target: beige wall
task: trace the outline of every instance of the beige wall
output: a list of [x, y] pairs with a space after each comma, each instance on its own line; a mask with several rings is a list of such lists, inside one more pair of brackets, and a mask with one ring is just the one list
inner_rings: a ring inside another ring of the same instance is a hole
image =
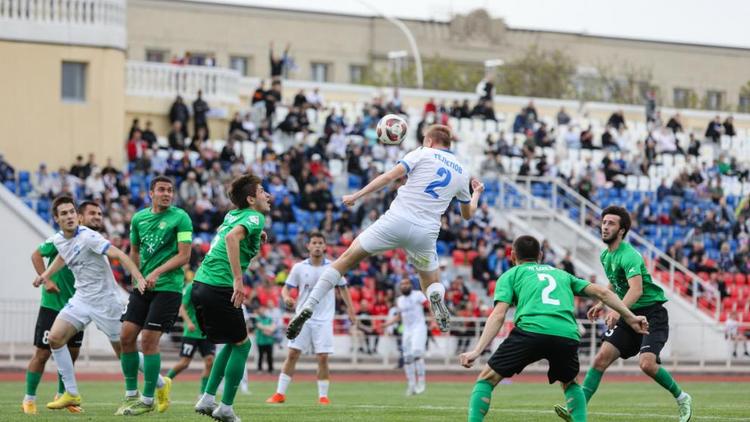
[[[0, 57], [4, 58], [0, 70], [0, 123], [3, 133], [0, 143], [0, 149], [12, 164], [21, 169], [35, 169], [41, 161], [54, 168], [61, 166], [69, 167], [77, 154], [95, 153], [99, 162], [103, 164], [107, 156], [120, 162], [124, 155], [123, 131], [124, 99], [124, 52], [112, 49], [24, 43], [0, 41]], [[64, 60], [87, 62], [86, 100], [83, 104], [63, 102], [61, 98], [61, 67]]]
[[[144, 61], [147, 48], [167, 50], [172, 55], [183, 55], [186, 51], [215, 53], [219, 66], [228, 66], [231, 54], [252, 57], [251, 76], [265, 77], [269, 74], [268, 43], [274, 40], [279, 51], [286, 42], [292, 42], [292, 52], [299, 70], [290, 76], [294, 79], [310, 80], [310, 62], [326, 62], [332, 65], [332, 82], [350, 82], [349, 65], [367, 65], [371, 60], [382, 65], [389, 50], [409, 50], [405, 38], [399, 30], [383, 19], [213, 4], [155, 0], [129, 0], [128, 5], [128, 58]], [[636, 68], [650, 69], [661, 92], [663, 105], [671, 105], [673, 87], [693, 88], [701, 98], [709, 89], [726, 92], [726, 102], [733, 105], [738, 102], [739, 88], [750, 79], [746, 70], [750, 67], [750, 50], [629, 40], [546, 32], [509, 29], [498, 19], [493, 19], [479, 13], [446, 22], [404, 21], [416, 37], [423, 59], [438, 55], [462, 62], [481, 63], [487, 59], [510, 59], [523, 52], [532, 44], [566, 51], [582, 66], [595, 67], [603, 62], [619, 66], [627, 64]]]

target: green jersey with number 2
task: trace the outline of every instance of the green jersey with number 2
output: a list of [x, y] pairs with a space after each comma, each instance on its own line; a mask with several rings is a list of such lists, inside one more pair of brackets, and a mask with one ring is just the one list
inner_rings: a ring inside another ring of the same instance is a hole
[[535, 263], [525, 263], [516, 266], [505, 272], [498, 280], [494, 297], [495, 302], [503, 302], [516, 306], [515, 319], [515, 325], [522, 330], [533, 333], [565, 337], [579, 341], [580, 337], [575, 316], [574, 295], [584, 295], [583, 291], [590, 283], [584, 280], [577, 278], [562, 270], [546, 265], [542, 265]]

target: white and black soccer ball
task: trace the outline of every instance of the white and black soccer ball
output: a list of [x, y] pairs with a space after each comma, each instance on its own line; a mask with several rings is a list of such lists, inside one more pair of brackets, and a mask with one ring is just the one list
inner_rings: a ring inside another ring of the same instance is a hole
[[394, 114], [389, 114], [385, 116], [378, 122], [376, 130], [377, 137], [383, 144], [392, 145], [398, 145], [405, 139], [408, 127], [404, 118]]

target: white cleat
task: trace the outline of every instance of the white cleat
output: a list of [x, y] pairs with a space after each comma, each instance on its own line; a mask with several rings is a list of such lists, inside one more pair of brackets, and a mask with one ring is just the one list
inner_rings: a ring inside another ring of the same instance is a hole
[[439, 292], [432, 292], [429, 298], [430, 306], [439, 328], [441, 332], [448, 332], [450, 328], [450, 314], [444, 303], [443, 298]]
[[406, 397], [415, 395], [415, 386], [411, 384], [408, 385], [405, 395], [408, 396]]
[[426, 392], [426, 385], [423, 383], [417, 383], [417, 384], [414, 388], [414, 394], [416, 395], [420, 395]]
[[241, 422], [241, 420], [234, 412], [232, 408], [230, 408], [227, 410], [222, 410], [222, 407], [218, 407], [212, 412], [211, 417], [216, 420], [222, 422]]
[[208, 416], [212, 416], [212, 414], [218, 407], [217, 403], [213, 400], [206, 399], [206, 395], [202, 395], [196, 404], [194, 408], [195, 412], [204, 415]]

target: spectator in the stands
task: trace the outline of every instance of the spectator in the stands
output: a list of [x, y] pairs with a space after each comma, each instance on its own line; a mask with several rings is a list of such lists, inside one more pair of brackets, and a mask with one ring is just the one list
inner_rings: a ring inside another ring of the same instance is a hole
[[736, 133], [733, 122], [733, 115], [732, 117], [731, 115], [727, 117], [723, 123], [724, 134], [725, 134], [730, 137], [735, 137]]
[[579, 139], [580, 141], [581, 148], [586, 149], [601, 149], [593, 144], [594, 140], [594, 136], [593, 131], [590, 124], [586, 130], [581, 131]]
[[187, 128], [187, 124], [189, 117], [189, 112], [187, 107], [184, 102], [182, 97], [178, 95], [175, 100], [170, 109], [169, 114], [170, 124], [174, 127], [175, 122], [180, 122], [179, 131], [180, 129], [183, 138], [188, 136]]
[[320, 109], [324, 107], [324, 98], [320, 91], [319, 87], [315, 87], [312, 92], [307, 94], [306, 98], [306, 102], [314, 109]]
[[266, 94], [266, 89], [265, 80], [260, 80], [259, 84], [256, 88], [252, 95], [251, 100], [251, 105], [254, 106], [257, 104], [265, 102]]
[[[181, 121], [175, 120], [172, 124], [172, 128], [168, 136], [168, 140], [169, 148], [182, 151], [187, 147], [187, 143]], [[139, 140], [140, 138], [140, 132], [138, 132]]]
[[148, 148], [152, 148], [157, 144], [158, 140], [156, 135], [152, 128], [152, 123], [149, 119], [146, 123], [145, 128], [142, 132], [142, 139], [147, 143]]
[[277, 81], [281, 79], [284, 72], [286, 63], [289, 58], [289, 51], [291, 46], [288, 42], [280, 57], [274, 54], [274, 44], [271, 40], [269, 47], [270, 75], [273, 81]]
[[572, 260], [572, 253], [570, 250], [566, 250], [566, 254], [560, 262], [560, 264], [563, 270], [576, 277], [576, 273], [575, 266]]
[[672, 132], [676, 134], [683, 131], [682, 119], [680, 113], [676, 113], [675, 115], [670, 118], [666, 126], [668, 128], [672, 130]]
[[77, 177], [83, 181], [88, 177], [91, 172], [91, 168], [83, 161], [83, 156], [79, 154], [76, 158], [75, 163], [71, 167], [70, 174]]
[[491, 106], [493, 101], [495, 90], [493, 78], [490, 76], [485, 76], [480, 82], [477, 86], [477, 93], [479, 96], [479, 101], [488, 100]]
[[692, 156], [696, 158], [698, 158], [700, 154], [701, 142], [696, 138], [692, 132], [689, 135], [689, 144], [687, 154]]
[[202, 90], [198, 90], [196, 99], [192, 105], [193, 110], [194, 136], [200, 128], [204, 128], [206, 132], [206, 139], [210, 138], [210, 133], [208, 128], [207, 119], [207, 113], [209, 112], [210, 108], [208, 104], [202, 97]]
[[293, 98], [293, 101], [292, 106], [295, 107], [300, 108], [304, 107], [307, 103], [307, 97], [306, 97], [304, 89], [300, 89], [297, 93]]
[[126, 148], [128, 160], [130, 162], [134, 162], [138, 159], [143, 156], [144, 152], [147, 148], [147, 144], [141, 139], [141, 131], [137, 129], [133, 132], [133, 136], [128, 142]]
[[637, 220], [640, 225], [652, 224], [656, 224], [658, 220], [658, 217], [652, 208], [650, 197], [646, 196], [638, 206], [636, 212]]
[[681, 202], [678, 198], [674, 198], [672, 202], [672, 206], [670, 209], [670, 214], [669, 214], [672, 224], [683, 226], [687, 226], [687, 217], [681, 206]]
[[721, 122], [720, 118], [717, 114], [713, 120], [709, 122], [705, 133], [705, 137], [711, 140], [715, 143], [718, 143], [722, 134], [723, 134], [724, 128]]
[[522, 109], [522, 113], [525, 119], [525, 128], [529, 129], [533, 128], [534, 124], [539, 121], [539, 115], [535, 107], [533, 100], [529, 100], [527, 106]]
[[561, 107], [556, 116], [557, 124], [560, 125], [566, 125], [570, 124], [571, 120], [571, 118], [567, 112], [566, 111], [564, 107]]
[[277, 104], [281, 103], [282, 99], [281, 85], [280, 81], [274, 80], [271, 85], [271, 89], [265, 93], [265, 97], [266, 117], [269, 121], [273, 121], [273, 116], [274, 116]]
[[620, 128], [627, 127], [626, 124], [623, 110], [617, 110], [610, 116], [607, 122], [607, 126], [616, 129], [614, 130], [619, 130]]

